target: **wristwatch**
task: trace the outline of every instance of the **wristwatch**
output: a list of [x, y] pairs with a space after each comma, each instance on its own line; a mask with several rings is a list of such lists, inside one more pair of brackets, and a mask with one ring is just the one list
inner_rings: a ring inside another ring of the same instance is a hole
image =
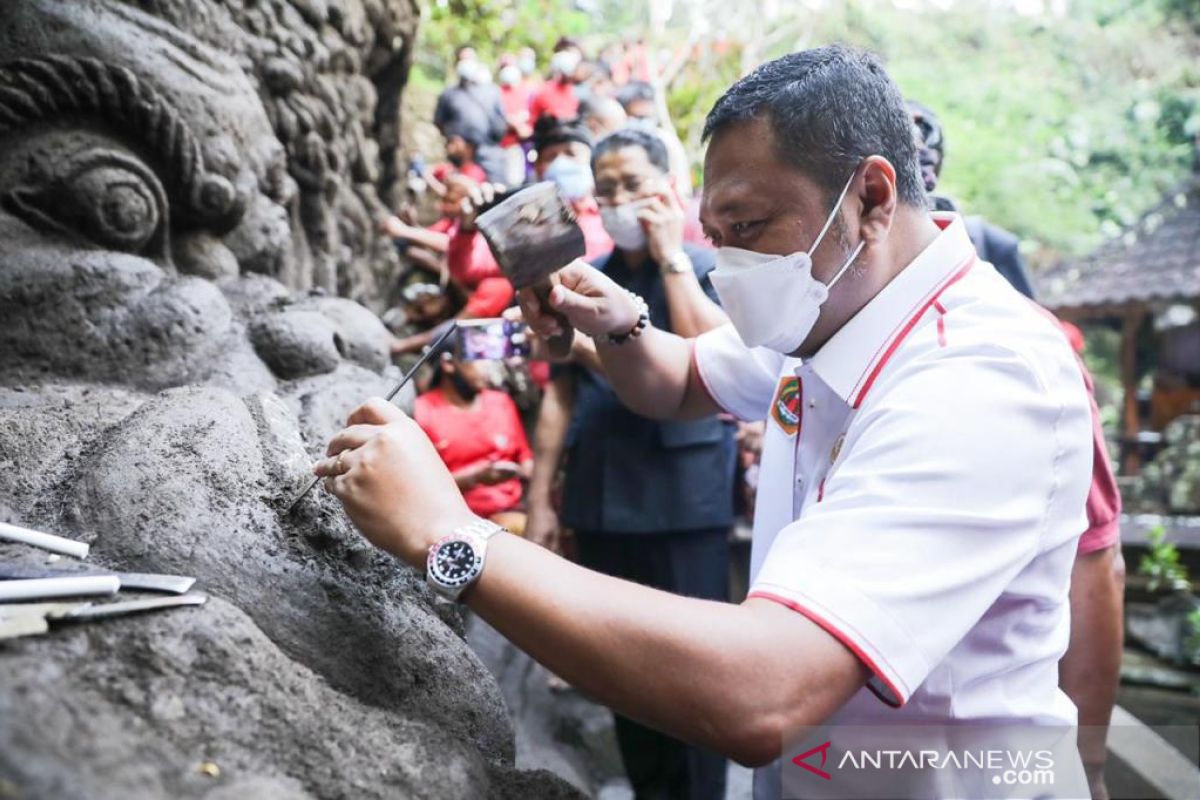
[[693, 263], [685, 251], [679, 250], [665, 261], [660, 267], [662, 274], [669, 274], [690, 273], [694, 271]]
[[426, 579], [430, 587], [442, 596], [457, 602], [465, 590], [477, 580], [482, 571], [485, 559], [487, 542], [494, 535], [506, 529], [490, 521], [480, 519], [458, 528], [432, 545], [427, 558]]

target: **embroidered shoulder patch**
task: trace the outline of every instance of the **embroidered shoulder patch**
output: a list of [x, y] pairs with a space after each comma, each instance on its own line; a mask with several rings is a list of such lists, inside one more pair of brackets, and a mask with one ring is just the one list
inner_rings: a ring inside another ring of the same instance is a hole
[[799, 379], [793, 375], [781, 379], [771, 406], [770, 416], [788, 436], [795, 435], [800, 426], [801, 408], [801, 396]]

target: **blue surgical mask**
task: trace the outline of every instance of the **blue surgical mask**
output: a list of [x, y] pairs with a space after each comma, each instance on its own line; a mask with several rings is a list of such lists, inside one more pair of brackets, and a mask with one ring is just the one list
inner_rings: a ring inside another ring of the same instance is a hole
[[564, 198], [573, 201], [581, 200], [591, 195], [594, 188], [594, 179], [590, 167], [565, 155], [560, 155], [549, 165], [544, 174], [544, 179], [555, 182]]

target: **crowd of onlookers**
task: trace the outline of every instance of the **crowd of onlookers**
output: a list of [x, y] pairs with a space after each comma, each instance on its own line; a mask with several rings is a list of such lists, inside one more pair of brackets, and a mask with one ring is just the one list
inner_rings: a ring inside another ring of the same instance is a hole
[[[728, 322], [708, 278], [714, 258], [699, 232], [687, 156], [667, 117], [646, 49], [639, 41], [611, 46], [589, 59], [574, 40], [558, 41], [542, 72], [536, 54], [528, 48], [500, 57], [493, 70], [468, 46], [458, 50], [450, 84], [439, 96], [433, 120], [445, 141], [445, 160], [428, 166], [415, 159], [409, 185], [425, 195], [438, 218], [422, 220], [409, 208], [381, 222], [411, 268], [385, 321], [394, 328], [393, 357], [408, 360], [432, 341], [452, 318], [475, 334], [504, 336], [509, 327], [481, 322], [512, 314], [516, 295], [475, 224], [477, 215], [498, 197], [535, 182], [553, 181], [581, 227], [588, 260], [646, 300], [651, 324], [691, 337]], [[755, 430], [720, 417], [684, 423], [651, 421], [626, 409], [608, 384], [592, 341], [578, 334], [568, 359], [552, 364], [538, 357], [481, 358], [506, 352], [503, 342], [459, 343], [422, 379], [414, 416], [440, 453], [473, 511], [598, 570], [667, 590], [718, 600], [729, 599], [730, 537], [737, 511], [748, 512], [753, 500], [741, 475], [754, 473]], [[679, 785], [681, 771], [700, 775], [714, 798], [723, 792], [725, 760], [694, 750], [622, 718], [616, 725], [626, 768], [637, 788]]]
[[[615, 45], [588, 59], [577, 43], [564, 37], [555, 46], [543, 73], [531, 48], [500, 56], [494, 72], [469, 46], [458, 49], [451, 84], [439, 95], [433, 121], [445, 140], [445, 160], [430, 167], [415, 158], [409, 186], [436, 199], [437, 220], [419, 220], [410, 208], [381, 222], [410, 266], [396, 307], [384, 319], [394, 328], [393, 357], [409, 359], [432, 341], [452, 318], [463, 324], [513, 315], [516, 294], [475, 224], [478, 213], [498, 197], [534, 182], [553, 181], [583, 230], [587, 260], [646, 301], [651, 325], [692, 338], [728, 322], [708, 277], [715, 261], [699, 230], [687, 154], [669, 121], [646, 48], [638, 42]], [[730, 538], [739, 517], [748, 518], [753, 508], [761, 423], [747, 425], [722, 417], [675, 423], [645, 419], [624, 407], [608, 383], [592, 342], [579, 335], [569, 358], [552, 365], [538, 357], [481, 358], [507, 353], [504, 341], [457, 347], [438, 358], [431, 374], [422, 379], [414, 415], [448, 465], [472, 511], [603, 572], [674, 592], [716, 600], [730, 599]], [[691, 784], [701, 797], [723, 797], [725, 761], [618, 717], [617, 732], [625, 767], [640, 796]], [[1030, 293], [1013, 239], [997, 227], [968, 224], [977, 247], [1021, 290]], [[944, 154], [941, 128], [932, 112], [913, 103], [912, 114], [927, 186], [937, 205], [951, 204], [933, 194]], [[500, 336], [511, 326], [475, 322]]]

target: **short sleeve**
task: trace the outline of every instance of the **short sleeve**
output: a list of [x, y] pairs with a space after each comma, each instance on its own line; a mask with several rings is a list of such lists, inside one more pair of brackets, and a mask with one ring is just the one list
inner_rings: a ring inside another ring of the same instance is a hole
[[513, 286], [505, 277], [489, 277], [480, 280], [476, 288], [472, 291], [464, 309], [465, 313], [470, 317], [477, 318], [488, 318], [497, 316], [510, 305], [515, 293]]
[[466, 288], [473, 288], [486, 278], [498, 277], [503, 274], [483, 236], [474, 230], [464, 231], [460, 229], [451, 236], [448, 244], [447, 261], [451, 276]]
[[783, 603], [813, 620], [854, 652], [873, 673], [869, 684], [886, 703], [902, 705], [1041, 553], [1055, 552], [1048, 575], [1023, 602], [1054, 606], [1064, 593], [1071, 558], [1058, 555], [1081, 533], [1091, 454], [1086, 407], [1078, 384], [1045, 388], [1021, 357], [999, 352], [912, 365], [857, 413], [815, 500], [809, 499], [798, 518], [775, 536], [750, 594]]
[[722, 408], [740, 419], [748, 421], [765, 419], [785, 357], [764, 348], [749, 348], [741, 340], [731, 323], [701, 335], [695, 340], [692, 354], [693, 366], [710, 397]]
[[454, 224], [454, 220], [448, 217], [442, 217], [426, 228], [429, 232], [449, 235]]
[[1085, 555], [1107, 549], [1117, 544], [1120, 540], [1119, 518], [1122, 510], [1122, 502], [1109, 456], [1099, 411], [1094, 395], [1094, 385], [1091, 375], [1080, 360], [1080, 365], [1089, 394], [1093, 425], [1093, 468], [1092, 481], [1087, 500], [1087, 527], [1079, 542], [1078, 555]]

